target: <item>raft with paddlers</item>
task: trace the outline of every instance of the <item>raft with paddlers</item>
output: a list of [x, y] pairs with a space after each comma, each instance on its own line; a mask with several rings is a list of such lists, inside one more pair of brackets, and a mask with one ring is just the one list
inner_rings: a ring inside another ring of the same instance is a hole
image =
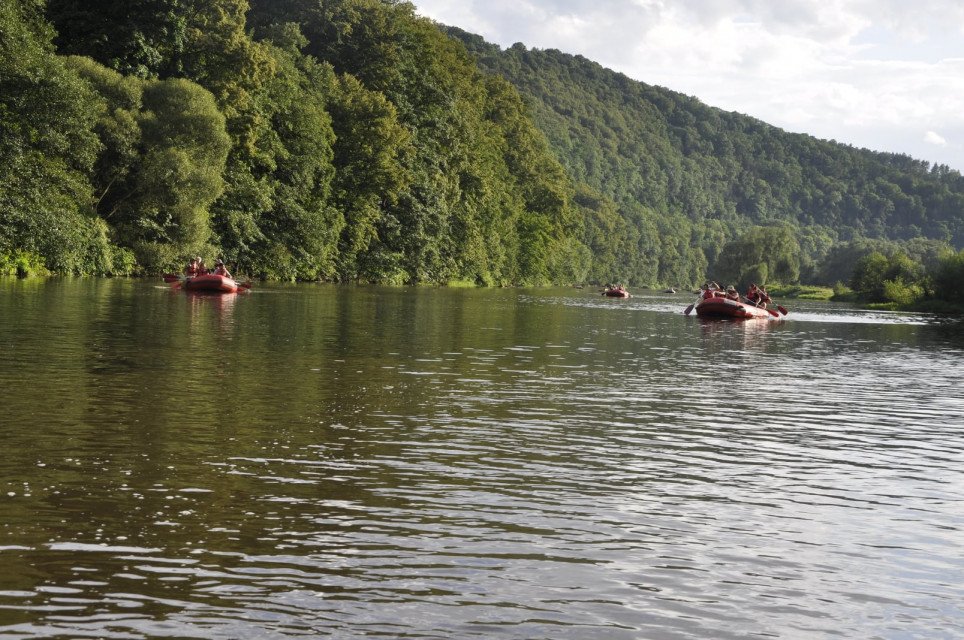
[[251, 285], [250, 282], [240, 283], [236, 282], [227, 270], [223, 261], [218, 259], [214, 272], [210, 272], [206, 269], [201, 258], [197, 257], [192, 259], [183, 276], [168, 274], [163, 275], [165, 282], [174, 283], [175, 288], [182, 287], [188, 291], [214, 293], [233, 293], [249, 289]]
[[608, 286], [602, 293], [603, 296], [612, 297], [623, 298], [627, 298], [631, 297], [629, 292], [621, 285], [615, 286]]
[[164, 280], [188, 291], [216, 293], [234, 293], [251, 288], [251, 282], [238, 283], [231, 277], [214, 274], [205, 274], [185, 277], [172, 274], [164, 274]]
[[205, 274], [192, 277], [186, 278], [183, 284], [184, 289], [191, 291], [199, 291], [219, 293], [236, 293], [239, 289], [239, 285], [232, 277], [215, 274]]
[[700, 290], [700, 298], [684, 310], [684, 314], [688, 315], [695, 309], [698, 317], [709, 318], [720, 318], [747, 319], [785, 316], [789, 312], [783, 307], [776, 304], [778, 311], [766, 307], [772, 301], [764, 289], [758, 287], [752, 283], [744, 301], [732, 285], [723, 290], [713, 281]]
[[767, 318], [771, 315], [780, 316], [776, 311], [756, 306], [721, 296], [715, 296], [708, 298], [703, 298], [695, 304], [695, 310], [698, 317], [709, 317], [742, 319]]

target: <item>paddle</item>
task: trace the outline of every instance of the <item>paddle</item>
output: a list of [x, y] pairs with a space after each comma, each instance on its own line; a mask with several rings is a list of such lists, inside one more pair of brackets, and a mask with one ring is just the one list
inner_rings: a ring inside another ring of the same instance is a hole
[[241, 290], [249, 290], [253, 284], [249, 281], [241, 283], [237, 283], [238, 289]]
[[[788, 311], [779, 305], [777, 305], [777, 309], [779, 309], [780, 313], [778, 313], [772, 309], [767, 308], [767, 313], [768, 313], [775, 318], [779, 318], [781, 313], [786, 316]], [[765, 304], [768, 302], [772, 303], [774, 301], [770, 299], [770, 294], [769, 294], [761, 289], [762, 296], [764, 297], [760, 300]]]
[[162, 275], [164, 281], [168, 283], [179, 282], [181, 279], [181, 277], [174, 274], [166, 273]]
[[685, 308], [683, 313], [688, 316], [703, 297], [703, 292], [701, 289], [698, 299], [692, 304]]

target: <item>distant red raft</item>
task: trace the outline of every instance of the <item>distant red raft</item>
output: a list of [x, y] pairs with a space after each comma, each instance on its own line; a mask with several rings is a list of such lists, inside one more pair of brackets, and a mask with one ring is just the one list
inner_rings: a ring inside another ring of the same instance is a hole
[[610, 288], [603, 291], [602, 295], [609, 297], [628, 298], [630, 297], [630, 294], [627, 290], [620, 287]]
[[698, 317], [747, 319], [760, 318], [768, 318], [772, 313], [765, 309], [720, 296], [715, 296], [702, 299], [694, 306]]
[[224, 293], [234, 293], [238, 291], [239, 287], [235, 280], [229, 277], [215, 274], [206, 274], [192, 277], [189, 277], [184, 280], [183, 286], [186, 290], [193, 291]]

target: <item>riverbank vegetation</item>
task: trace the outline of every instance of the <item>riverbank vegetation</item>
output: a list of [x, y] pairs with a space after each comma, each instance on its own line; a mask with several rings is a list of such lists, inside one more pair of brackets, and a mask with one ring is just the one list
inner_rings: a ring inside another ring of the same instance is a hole
[[831, 287], [820, 286], [816, 285], [790, 285], [788, 286], [778, 285], [768, 287], [768, 292], [772, 297], [784, 299], [786, 298], [825, 301], [833, 299], [835, 295], [835, 289]]
[[471, 283], [487, 286], [620, 281], [636, 286], [694, 287], [708, 276], [721, 282], [847, 285], [859, 294], [901, 300], [960, 295], [961, 279], [941, 278], [950, 256], [964, 243], [964, 179], [958, 172], [899, 155], [870, 152], [783, 131], [748, 117], [712, 108], [681, 94], [630, 80], [581, 57], [516, 45], [506, 50], [416, 16], [412, 5], [395, 0], [136, 0], [123, 3], [92, 3], [79, 0], [0, 0], [0, 158], [8, 172], [0, 190], [0, 272], [145, 274], [177, 269], [189, 255], [222, 256], [239, 272], [267, 278], [395, 283]]
[[873, 251], [858, 260], [852, 276], [849, 289], [839, 293], [834, 299], [852, 301], [883, 309], [913, 309], [957, 313], [964, 312], [964, 252], [945, 252], [935, 257], [930, 264], [923, 264], [921, 260], [912, 258], [902, 251], [887, 254], [880, 251]]

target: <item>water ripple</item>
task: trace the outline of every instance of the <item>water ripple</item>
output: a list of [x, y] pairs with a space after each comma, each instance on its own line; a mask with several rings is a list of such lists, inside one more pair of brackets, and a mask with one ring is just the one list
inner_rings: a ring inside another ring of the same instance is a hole
[[[7, 385], [8, 453], [0, 464], [4, 517], [0, 534], [0, 637], [269, 638], [307, 637], [632, 639], [669, 638], [963, 637], [961, 532], [964, 528], [963, 344], [930, 318], [798, 305], [784, 321], [709, 324], [680, 314], [690, 299], [645, 293], [621, 302], [577, 292], [494, 292], [292, 288], [235, 302], [225, 323], [222, 309], [136, 288], [104, 292], [120, 302], [52, 314], [64, 324], [38, 332], [39, 316], [0, 314], [0, 325], [19, 332], [14, 355], [0, 353], [0, 383]], [[112, 330], [124, 321], [118, 310], [141, 316], [127, 335]], [[199, 385], [180, 385], [184, 368], [199, 371]], [[228, 388], [233, 401], [212, 406], [207, 400]], [[147, 391], [173, 383], [177, 400]], [[172, 329], [185, 323], [205, 329], [183, 335]], [[25, 385], [25, 361], [35, 373]]]

